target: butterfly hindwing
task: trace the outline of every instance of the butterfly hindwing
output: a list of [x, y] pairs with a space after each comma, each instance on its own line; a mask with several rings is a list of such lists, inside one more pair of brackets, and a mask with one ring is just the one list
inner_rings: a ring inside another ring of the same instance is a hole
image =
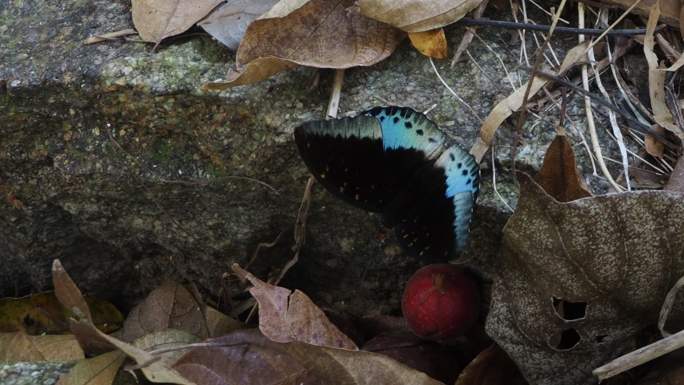
[[473, 157], [456, 145], [449, 146], [447, 137], [426, 116], [409, 108], [399, 107], [376, 107], [352, 118], [310, 122], [295, 129], [295, 139], [301, 155], [308, 168], [321, 184], [333, 194], [354, 205], [371, 211], [382, 212], [385, 222], [395, 228], [400, 244], [409, 253], [429, 260], [446, 260], [464, 248], [467, 240], [470, 220], [478, 191], [479, 169]]

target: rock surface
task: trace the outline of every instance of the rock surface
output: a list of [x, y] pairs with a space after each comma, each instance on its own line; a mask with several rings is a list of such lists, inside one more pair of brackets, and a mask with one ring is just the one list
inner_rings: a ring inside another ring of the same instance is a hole
[[[153, 51], [151, 45], [117, 41], [84, 46], [83, 41], [91, 35], [132, 28], [128, 1], [69, 0], [53, 4], [13, 0], [0, 13], [0, 296], [16, 296], [50, 288], [50, 262], [58, 257], [84, 291], [127, 307], [166, 278], [191, 280], [214, 302], [227, 298], [232, 286], [222, 276], [233, 262], [246, 264], [260, 243], [268, 243], [283, 233], [276, 247], [263, 249], [250, 269], [260, 276], [275, 274], [291, 256], [292, 230], [308, 174], [296, 152], [291, 133], [298, 123], [324, 116], [332, 75], [323, 70], [320, 84], [312, 87], [316, 70], [301, 68], [258, 84], [234, 88], [216, 95], [200, 91], [204, 82], [224, 77], [234, 55], [204, 34], [174, 38]], [[378, 217], [337, 202], [319, 186], [315, 190], [308, 222], [306, 246], [285, 283], [308, 292], [320, 305], [356, 314], [397, 313], [403, 283], [421, 263], [403, 255], [389, 230], [383, 228]], [[473, 144], [480, 122], [440, 82], [428, 61], [405, 43], [391, 58], [373, 67], [347, 70], [340, 112], [360, 111], [376, 105], [397, 104], [424, 110], [435, 106], [428, 115], [465, 147]], [[485, 117], [495, 103], [513, 90], [494, 51], [499, 52], [516, 85], [528, 72], [517, 63], [519, 44], [508, 32], [481, 30], [487, 46], [475, 40], [470, 49], [473, 58], [450, 68], [448, 61], [436, 63], [441, 74], [480, 117]], [[485, 261], [496, 254], [502, 226], [509, 212], [492, 191], [491, 161], [483, 162], [483, 183], [468, 260]], [[553, 121], [532, 119], [518, 154], [519, 168], [537, 167], [553, 134]], [[499, 192], [514, 205], [516, 186], [503, 169], [497, 175]], [[507, 128], [501, 128], [495, 155], [505, 164], [512, 141]], [[455, 25], [446, 31], [452, 47], [456, 47], [464, 29]], [[575, 43], [572, 38], [560, 38], [555, 42], [560, 55]]]

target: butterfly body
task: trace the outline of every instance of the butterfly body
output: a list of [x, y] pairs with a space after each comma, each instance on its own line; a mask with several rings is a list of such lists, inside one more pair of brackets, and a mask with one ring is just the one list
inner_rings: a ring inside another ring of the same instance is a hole
[[422, 114], [406, 107], [376, 107], [352, 118], [309, 122], [295, 129], [295, 138], [300, 154], [310, 171], [325, 188], [338, 197], [360, 208], [381, 213], [386, 224], [394, 227], [400, 244], [411, 254], [434, 260], [445, 260], [459, 253], [466, 245], [472, 212], [478, 192], [479, 168], [473, 157], [443, 134], [435, 124]]

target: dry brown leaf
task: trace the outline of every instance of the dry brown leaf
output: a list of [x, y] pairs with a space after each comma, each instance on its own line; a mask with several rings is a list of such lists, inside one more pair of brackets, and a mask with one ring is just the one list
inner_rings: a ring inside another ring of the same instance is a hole
[[330, 384], [345, 385], [444, 385], [422, 373], [407, 367], [383, 355], [368, 352], [343, 350], [316, 346], [295, 342], [284, 344], [274, 342], [260, 334], [255, 330], [240, 330], [223, 337], [206, 341], [213, 346], [194, 348], [181, 358], [174, 367], [180, 373], [199, 384], [227, 385], [232, 384], [241, 384], [264, 385], [270, 384], [289, 385], [326, 385]]
[[63, 306], [74, 313], [78, 319], [85, 319], [92, 323], [93, 319], [89, 307], [79, 289], [70, 277], [65, 271], [59, 259], [54, 259], [52, 267], [52, 278], [56, 297]]
[[[479, 131], [479, 136], [470, 151], [479, 163], [482, 159], [489, 148], [491, 144], [497, 129], [504, 121], [522, 106], [525, 93], [527, 87], [527, 83], [517, 89], [510, 95], [495, 106], [482, 124]], [[556, 75], [560, 76], [573, 66], [585, 58], [588, 43], [583, 43], [569, 50], [562, 63], [559, 71]], [[530, 88], [529, 96], [530, 98], [534, 95], [545, 85], [550, 81], [547, 78], [535, 77]]]
[[[168, 383], [186, 385], [195, 385], [195, 383], [185, 378], [175, 370], [169, 366], [169, 362], [164, 359], [164, 354], [161, 354], [154, 355], [131, 344], [122, 341], [112, 336], [103, 333], [87, 322], [77, 322], [78, 329], [88, 333], [93, 338], [99, 339], [101, 344], [108, 344], [124, 353], [128, 356], [135, 360], [147, 379], [152, 382], [159, 383]], [[165, 354], [174, 354], [172, 352]]]
[[546, 192], [560, 202], [566, 202], [590, 196], [592, 195], [588, 192], [577, 171], [574, 152], [571, 144], [565, 135], [557, 135], [554, 140], [547, 149], [542, 168], [536, 176], [535, 179], [542, 187]]
[[131, 341], [150, 333], [167, 329], [177, 329], [186, 331], [204, 339], [209, 336], [203, 307], [186, 288], [180, 284], [167, 282], [151, 292], [144, 301], [132, 309], [124, 323], [123, 334], [122, 338], [126, 341]]
[[333, 324], [329, 320], [323, 312], [302, 292], [297, 289], [293, 292], [288, 289], [263, 282], [236, 264], [231, 267], [241, 278], [249, 281], [253, 286], [249, 290], [259, 304], [259, 328], [263, 334], [274, 341], [283, 343], [297, 341], [314, 345], [353, 350], [358, 350], [357, 346]]
[[647, 31], [645, 35], [643, 49], [648, 65], [649, 93], [651, 105], [655, 121], [664, 128], [672, 132], [684, 141], [684, 132], [674, 122], [674, 118], [665, 101], [665, 81], [667, 74], [667, 70], [659, 68], [659, 61], [657, 56], [654, 51], [655, 42], [654, 33], [660, 13], [660, 1], [656, 1], [651, 8], [647, 25]]
[[223, 1], [221, 0], [132, 0], [132, 16], [134, 25], [143, 41], [158, 43], [165, 38], [179, 34], [185, 31], [207, 15], [218, 5]]
[[[680, 5], [679, 0], [663, 0], [661, 6], [663, 11], [660, 18], [660, 22], [663, 22], [675, 27], [679, 27], [680, 11]], [[644, 16], [648, 16], [651, 9], [656, 2], [656, 0], [642, 0], [634, 9], [632, 12]], [[629, 8], [634, 4], [635, 0], [599, 0], [599, 2], [607, 4], [617, 5], [625, 9]]]
[[205, 30], [205, 31], [232, 50], [236, 50], [250, 23], [257, 18], [271, 9], [279, 0], [230, 0], [220, 6], [206, 18], [197, 24]]
[[[496, 272], [491, 305], [486, 324], [487, 333], [509, 354], [532, 385], [574, 385], [592, 381], [592, 370], [626, 352], [634, 350], [640, 333], [646, 326], [656, 324], [663, 299], [676, 280], [684, 274], [684, 221], [684, 194], [670, 191], [640, 191], [585, 198], [565, 203], [556, 201], [527, 175], [520, 174], [520, 199], [516, 210], [504, 228], [503, 246]], [[681, 320], [684, 316], [682, 308], [671, 312], [671, 320]]]
[[31, 336], [21, 332], [14, 333], [0, 333], [0, 362], [10, 363], [26, 361], [38, 361], [67, 362], [77, 360], [84, 358], [84, 354], [74, 336], [70, 335], [53, 335]]
[[[0, 332], [7, 332], [24, 331], [29, 335], [50, 334], [57, 334], [68, 331], [68, 318], [75, 316], [72, 312], [65, 309], [53, 293], [39, 293], [19, 298], [6, 298], [0, 299]], [[120, 328], [123, 321], [123, 316], [111, 303], [93, 298], [85, 298], [91, 312], [96, 326], [106, 332], [111, 332]]]
[[495, 344], [484, 350], [474, 359], [469, 364], [461, 373], [454, 385], [523, 385], [527, 384], [515, 364], [505, 352]]
[[208, 306], [206, 310], [206, 318], [209, 336], [212, 337], [218, 337], [229, 333], [245, 326], [242, 323], [224, 314], [213, 308]]
[[442, 28], [421, 32], [412, 32], [408, 34], [410, 40], [413, 46], [423, 55], [437, 59], [445, 59], [448, 55], [448, 47], [446, 37]]
[[280, 72], [296, 67], [297, 64], [281, 59], [273, 57], [262, 57], [248, 63], [238, 71], [232, 70], [228, 75], [228, 79], [220, 81], [210, 82], [203, 85], [203, 91], [219, 91], [236, 86], [250, 84], [264, 80]]
[[462, 18], [469, 12], [477, 7], [483, 0], [360, 0], [361, 13], [366, 16], [394, 26], [408, 32], [420, 32], [440, 28], [455, 22]]
[[362, 16], [354, 5], [354, 0], [329, 1], [325, 0], [312, 0], [284, 17], [270, 18], [256, 20], [249, 26], [237, 52], [237, 68], [259, 58], [268, 57], [276, 57], [302, 65], [321, 68], [344, 68], [373, 65], [389, 56], [394, 50], [403, 37], [403, 33], [387, 25]]
[[677, 162], [673, 171], [670, 176], [670, 178], [664, 188], [667, 190], [676, 191], [684, 193], [684, 158], [680, 157]]
[[113, 351], [88, 359], [79, 360], [73, 368], [66, 374], [61, 377], [56, 385], [111, 385], [114, 381], [119, 369], [125, 360], [126, 356], [121, 351]]
[[[657, 140], [656, 138], [649, 134], [645, 135], [645, 146], [646, 152], [650, 155], [654, 157], [661, 158], [663, 157], [665, 148], [663, 143]], [[662, 135], [666, 132], [660, 125], [655, 125], [651, 127], [655, 132]]]

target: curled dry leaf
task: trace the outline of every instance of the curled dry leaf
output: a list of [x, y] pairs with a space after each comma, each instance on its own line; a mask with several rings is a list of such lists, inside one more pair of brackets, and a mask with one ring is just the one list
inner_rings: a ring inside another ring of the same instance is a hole
[[74, 367], [66, 374], [61, 377], [56, 385], [109, 385], [113, 384], [115, 378], [126, 357], [121, 351], [112, 351], [95, 357], [78, 361]]
[[505, 352], [494, 343], [475, 357], [461, 373], [456, 381], [455, 385], [526, 385], [527, 383], [513, 361], [508, 356]]
[[38, 361], [67, 362], [77, 360], [84, 358], [84, 354], [77, 341], [73, 335], [52, 335], [30, 336], [20, 332], [14, 333], [0, 333], [0, 362], [10, 363], [26, 361]]
[[194, 348], [183, 356], [174, 366], [177, 371], [187, 378], [199, 384], [211, 383], [216, 385], [243, 384], [264, 385], [268, 384], [293, 385], [305, 384], [314, 385], [338, 384], [345, 385], [444, 385], [425, 374], [407, 367], [383, 355], [367, 352], [327, 348], [296, 342], [282, 344], [270, 340], [255, 330], [240, 330], [220, 338], [206, 341], [208, 346]]
[[285, 342], [298, 341], [314, 345], [353, 350], [358, 349], [352, 340], [340, 331], [335, 325], [331, 323], [322, 310], [316, 306], [307, 295], [297, 289], [293, 292], [288, 289], [263, 282], [236, 264], [231, 267], [241, 278], [246, 279], [253, 285], [249, 290], [259, 304], [259, 328], [264, 335], [276, 342]]
[[85, 319], [92, 323], [93, 319], [88, 305], [79, 289], [64, 269], [59, 259], [54, 259], [52, 267], [52, 277], [56, 297], [63, 306], [74, 313], [78, 319]]
[[410, 40], [413, 46], [423, 55], [437, 59], [445, 59], [448, 55], [448, 47], [446, 37], [443, 28], [437, 28], [439, 29], [421, 32], [412, 32], [408, 34]]
[[[482, 124], [479, 131], [479, 136], [469, 152], [480, 162], [489, 148], [493, 140], [497, 129], [503, 122], [522, 106], [527, 85], [527, 83], [517, 89], [510, 95], [495, 106]], [[556, 75], [560, 76], [580, 61], [585, 58], [588, 43], [582, 43], [568, 51]], [[545, 78], [535, 77], [530, 88], [529, 96], [530, 98], [550, 81]]]
[[677, 162], [673, 171], [671, 174], [670, 178], [665, 187], [665, 189], [673, 191], [677, 191], [683, 193], [684, 193], [684, 158], [680, 157]]
[[132, 309], [124, 323], [123, 334], [123, 339], [130, 342], [146, 334], [167, 329], [175, 329], [184, 330], [201, 338], [205, 338], [209, 335], [203, 307], [184, 286], [176, 283], [167, 282], [151, 292], [144, 301]]
[[236, 50], [246, 31], [249, 24], [254, 20], [271, 9], [278, 0], [230, 0], [220, 6], [206, 18], [197, 24], [212, 36], [232, 50]]
[[204, 87], [218, 89], [222, 83], [222, 88], [258, 81], [291, 67], [295, 64], [321, 68], [347, 68], [357, 66], [370, 66], [388, 57], [394, 50], [404, 36], [402, 32], [388, 25], [362, 16], [352, 0], [333, 1], [323, 0], [311, 0], [292, 11], [287, 5], [290, 0], [281, 0], [266, 15], [250, 24], [237, 51], [237, 71], [230, 74], [227, 81]]
[[[645, 149], [648, 154], [654, 157], [658, 158], [662, 158], [664, 154], [665, 147], [663, 143], [659, 141], [652, 135], [646, 135], [644, 140], [645, 142]], [[657, 125], [653, 125], [652, 128], [655, 132], [662, 135], [666, 132], [661, 126]]]
[[483, 0], [360, 0], [361, 13], [366, 16], [394, 26], [408, 32], [419, 32], [443, 27], [459, 20], [480, 4]]
[[[593, 369], [628, 351], [634, 350], [639, 332], [649, 325], [655, 325], [665, 296], [676, 280], [684, 274], [684, 223], [680, 220], [684, 215], [684, 194], [670, 191], [640, 191], [585, 198], [565, 203], [556, 201], [526, 174], [520, 174], [521, 193], [517, 208], [504, 229], [503, 245], [486, 326], [487, 332], [514, 360], [528, 381], [534, 385], [571, 385], [590, 382]], [[684, 311], [672, 312], [671, 317], [682, 319]]]
[[221, 0], [132, 0], [132, 16], [134, 25], [143, 41], [158, 43], [165, 38], [179, 34], [185, 31], [207, 15], [218, 5], [223, 1]]
[[546, 192], [560, 202], [567, 202], [586, 197], [591, 196], [577, 172], [575, 157], [572, 146], [565, 135], [558, 135], [549, 146], [546, 152], [542, 168], [535, 178], [535, 179]]

